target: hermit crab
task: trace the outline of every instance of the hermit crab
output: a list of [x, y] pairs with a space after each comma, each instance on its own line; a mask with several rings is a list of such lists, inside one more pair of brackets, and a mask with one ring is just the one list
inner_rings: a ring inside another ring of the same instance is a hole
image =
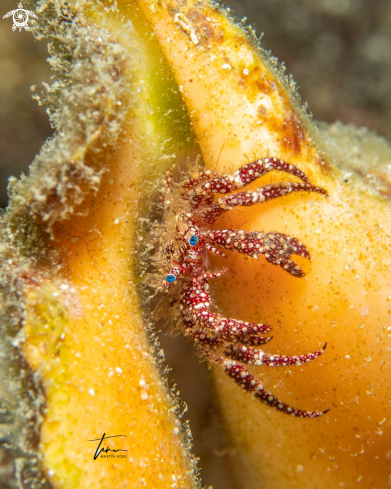
[[[296, 167], [278, 158], [270, 157], [257, 160], [241, 167], [232, 175], [222, 175], [216, 172], [197, 169], [181, 182], [174, 184], [171, 170], [166, 174], [161, 194], [165, 212], [163, 221], [159, 225], [158, 243], [155, 264], [164, 278], [158, 290], [169, 296], [171, 315], [183, 326], [184, 334], [193, 339], [202, 353], [211, 361], [221, 365], [227, 374], [240, 386], [271, 407], [294, 417], [313, 418], [323, 415], [326, 411], [306, 411], [294, 408], [282, 402], [264, 388], [260, 381], [247, 371], [246, 365], [265, 366], [297, 366], [318, 358], [325, 350], [326, 344], [319, 350], [299, 356], [275, 355], [263, 352], [259, 347], [269, 342], [271, 337], [262, 336], [272, 330], [271, 326], [225, 318], [210, 309], [211, 301], [208, 282], [212, 279], [222, 276], [227, 270], [212, 272], [208, 270], [208, 252], [227, 257], [222, 249], [232, 250], [256, 258], [263, 255], [268, 262], [281, 267], [295, 277], [302, 277], [305, 272], [291, 259], [291, 255], [299, 255], [309, 259], [310, 255], [305, 246], [295, 238], [278, 232], [264, 233], [232, 229], [212, 230], [210, 226], [221, 215], [237, 206], [253, 206], [293, 192], [314, 192], [326, 194], [324, 189], [312, 185], [306, 175]], [[252, 191], [236, 192], [272, 170], [288, 173], [299, 178], [302, 182], [284, 182], [272, 183]]]

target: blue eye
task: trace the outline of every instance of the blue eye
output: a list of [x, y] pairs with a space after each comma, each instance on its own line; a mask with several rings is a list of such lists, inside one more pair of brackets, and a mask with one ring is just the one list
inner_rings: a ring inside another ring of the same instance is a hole
[[198, 241], [198, 237], [196, 235], [192, 235], [189, 240], [189, 244], [192, 246], [196, 245]]
[[170, 283], [172, 283], [176, 281], [176, 279], [175, 275], [171, 274], [167, 274], [169, 275], [166, 275], [165, 280]]

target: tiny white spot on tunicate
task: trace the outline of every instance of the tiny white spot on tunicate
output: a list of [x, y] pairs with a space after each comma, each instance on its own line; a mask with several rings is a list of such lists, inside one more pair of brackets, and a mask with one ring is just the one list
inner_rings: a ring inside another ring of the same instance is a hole
[[88, 391], [88, 392], [91, 396], [95, 396], [95, 392], [94, 389], [90, 388]]
[[121, 368], [117, 367], [115, 369], [117, 373], [122, 373], [123, 372]]
[[304, 470], [304, 466], [302, 464], [298, 464], [296, 468], [296, 472], [299, 473], [303, 472]]
[[243, 71], [244, 76], [245, 75], [248, 75], [249, 73], [249, 71], [246, 67]]

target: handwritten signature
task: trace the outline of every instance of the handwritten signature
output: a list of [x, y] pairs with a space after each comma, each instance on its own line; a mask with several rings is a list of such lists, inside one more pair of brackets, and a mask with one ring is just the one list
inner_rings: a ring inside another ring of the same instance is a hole
[[111, 438], [120, 437], [126, 437], [126, 435], [119, 435], [107, 436], [107, 438], [105, 432], [102, 437], [97, 439], [89, 440], [87, 441], [99, 441], [99, 443], [94, 455], [94, 460], [95, 460], [99, 457], [102, 452], [104, 453], [113, 452], [121, 452], [119, 451], [127, 452], [127, 450], [121, 449], [112, 449], [108, 447], [104, 447], [100, 448], [104, 440]]

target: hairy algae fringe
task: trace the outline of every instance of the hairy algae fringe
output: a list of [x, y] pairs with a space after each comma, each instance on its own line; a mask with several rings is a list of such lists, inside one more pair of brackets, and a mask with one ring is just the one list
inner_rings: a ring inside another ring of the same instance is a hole
[[75, 213], [87, 194], [98, 189], [104, 167], [104, 157], [107, 146], [113, 145], [119, 136], [131, 103], [128, 93], [132, 62], [127, 51], [109, 31], [88, 24], [83, 17], [82, 4], [78, 4], [77, 11], [62, 6], [61, 2], [42, 0], [38, 4], [39, 23], [35, 30], [37, 38], [49, 36], [50, 63], [57, 77], [51, 85], [45, 84], [45, 92], [43, 96], [36, 95], [37, 102], [47, 104], [51, 122], [56, 131], [54, 137], [46, 143], [31, 165], [29, 177], [22, 177], [17, 183], [14, 178], [10, 183], [10, 212], [20, 207], [28, 207], [30, 213], [49, 229], [53, 222], [64, 219]]
[[199, 459], [192, 453], [193, 439], [189, 421], [181, 421], [184, 415], [188, 410], [186, 403], [180, 399], [178, 389], [176, 384], [171, 385], [168, 379], [168, 375], [171, 369], [165, 362], [164, 350], [161, 347], [157, 335], [152, 322], [146, 325], [148, 340], [149, 338], [149, 349], [154, 358], [160, 373], [160, 381], [170, 398], [172, 406], [170, 410], [174, 415], [175, 429], [181, 434], [182, 440], [182, 447], [188, 458], [188, 466], [187, 471], [189, 478], [193, 480], [194, 484], [194, 489], [207, 489], [202, 486], [201, 470], [198, 466]]
[[98, 190], [105, 167], [105, 152], [117, 141], [132, 103], [129, 96], [132, 62], [130, 54], [110, 32], [88, 24], [83, 17], [83, 3], [79, 2], [76, 8], [58, 0], [42, 0], [37, 3], [31, 0], [23, 6], [38, 13], [38, 20], [34, 26], [34, 34], [38, 39], [49, 38], [50, 63], [56, 75], [51, 85], [44, 84], [44, 94], [34, 96], [40, 104], [46, 104], [51, 123], [56, 130], [54, 136], [47, 141], [31, 165], [29, 175], [10, 179], [9, 188], [9, 206], [0, 216], [0, 380], [0, 474], [14, 474], [16, 487], [33, 489], [50, 487], [39, 465], [38, 455], [39, 435], [45, 403], [39, 375], [33, 376], [17, 345], [24, 340], [18, 336], [25, 314], [23, 302], [25, 287], [32, 283], [39, 285], [40, 279], [53, 277], [59, 266], [55, 252], [50, 249], [50, 233], [56, 223], [78, 212], [78, 207], [89, 194]]
[[[146, 216], [138, 219], [136, 252], [139, 258], [136, 264], [137, 275], [140, 279], [137, 285], [138, 293], [144, 306], [143, 310], [145, 322], [144, 326], [149, 342], [149, 348], [160, 374], [160, 382], [169, 396], [172, 404], [171, 411], [174, 415], [176, 428], [182, 435], [182, 446], [188, 457], [189, 476], [194, 479], [195, 487], [202, 489], [201, 470], [198, 466], [199, 459], [192, 453], [193, 439], [189, 421], [180, 421], [188, 409], [186, 403], [181, 400], [176, 386], [169, 381], [170, 369], [165, 362], [164, 350], [161, 348], [156, 328], [163, 327], [172, 334], [178, 334], [179, 326], [176, 326], [175, 321], [180, 321], [178, 310], [173, 314], [168, 314], [171, 305], [167, 297], [155, 311], [155, 308], [162, 297], [156, 290], [162, 283], [162, 277], [157, 277], [157, 266], [155, 261], [156, 249], [159, 243], [163, 221], [164, 208], [160, 201], [161, 181], [157, 181], [150, 192], [153, 196]], [[157, 314], [151, 314], [154, 310]]]
[[389, 141], [364, 127], [359, 128], [352, 124], [343, 125], [340, 121], [330, 125], [322, 122], [317, 122], [317, 126], [323, 143], [323, 148], [334, 161], [335, 165], [339, 167], [342, 172], [342, 176], [347, 182], [353, 179], [357, 187], [362, 187], [367, 192], [371, 192], [373, 196], [380, 195], [386, 198], [390, 199], [391, 195], [391, 146]]

